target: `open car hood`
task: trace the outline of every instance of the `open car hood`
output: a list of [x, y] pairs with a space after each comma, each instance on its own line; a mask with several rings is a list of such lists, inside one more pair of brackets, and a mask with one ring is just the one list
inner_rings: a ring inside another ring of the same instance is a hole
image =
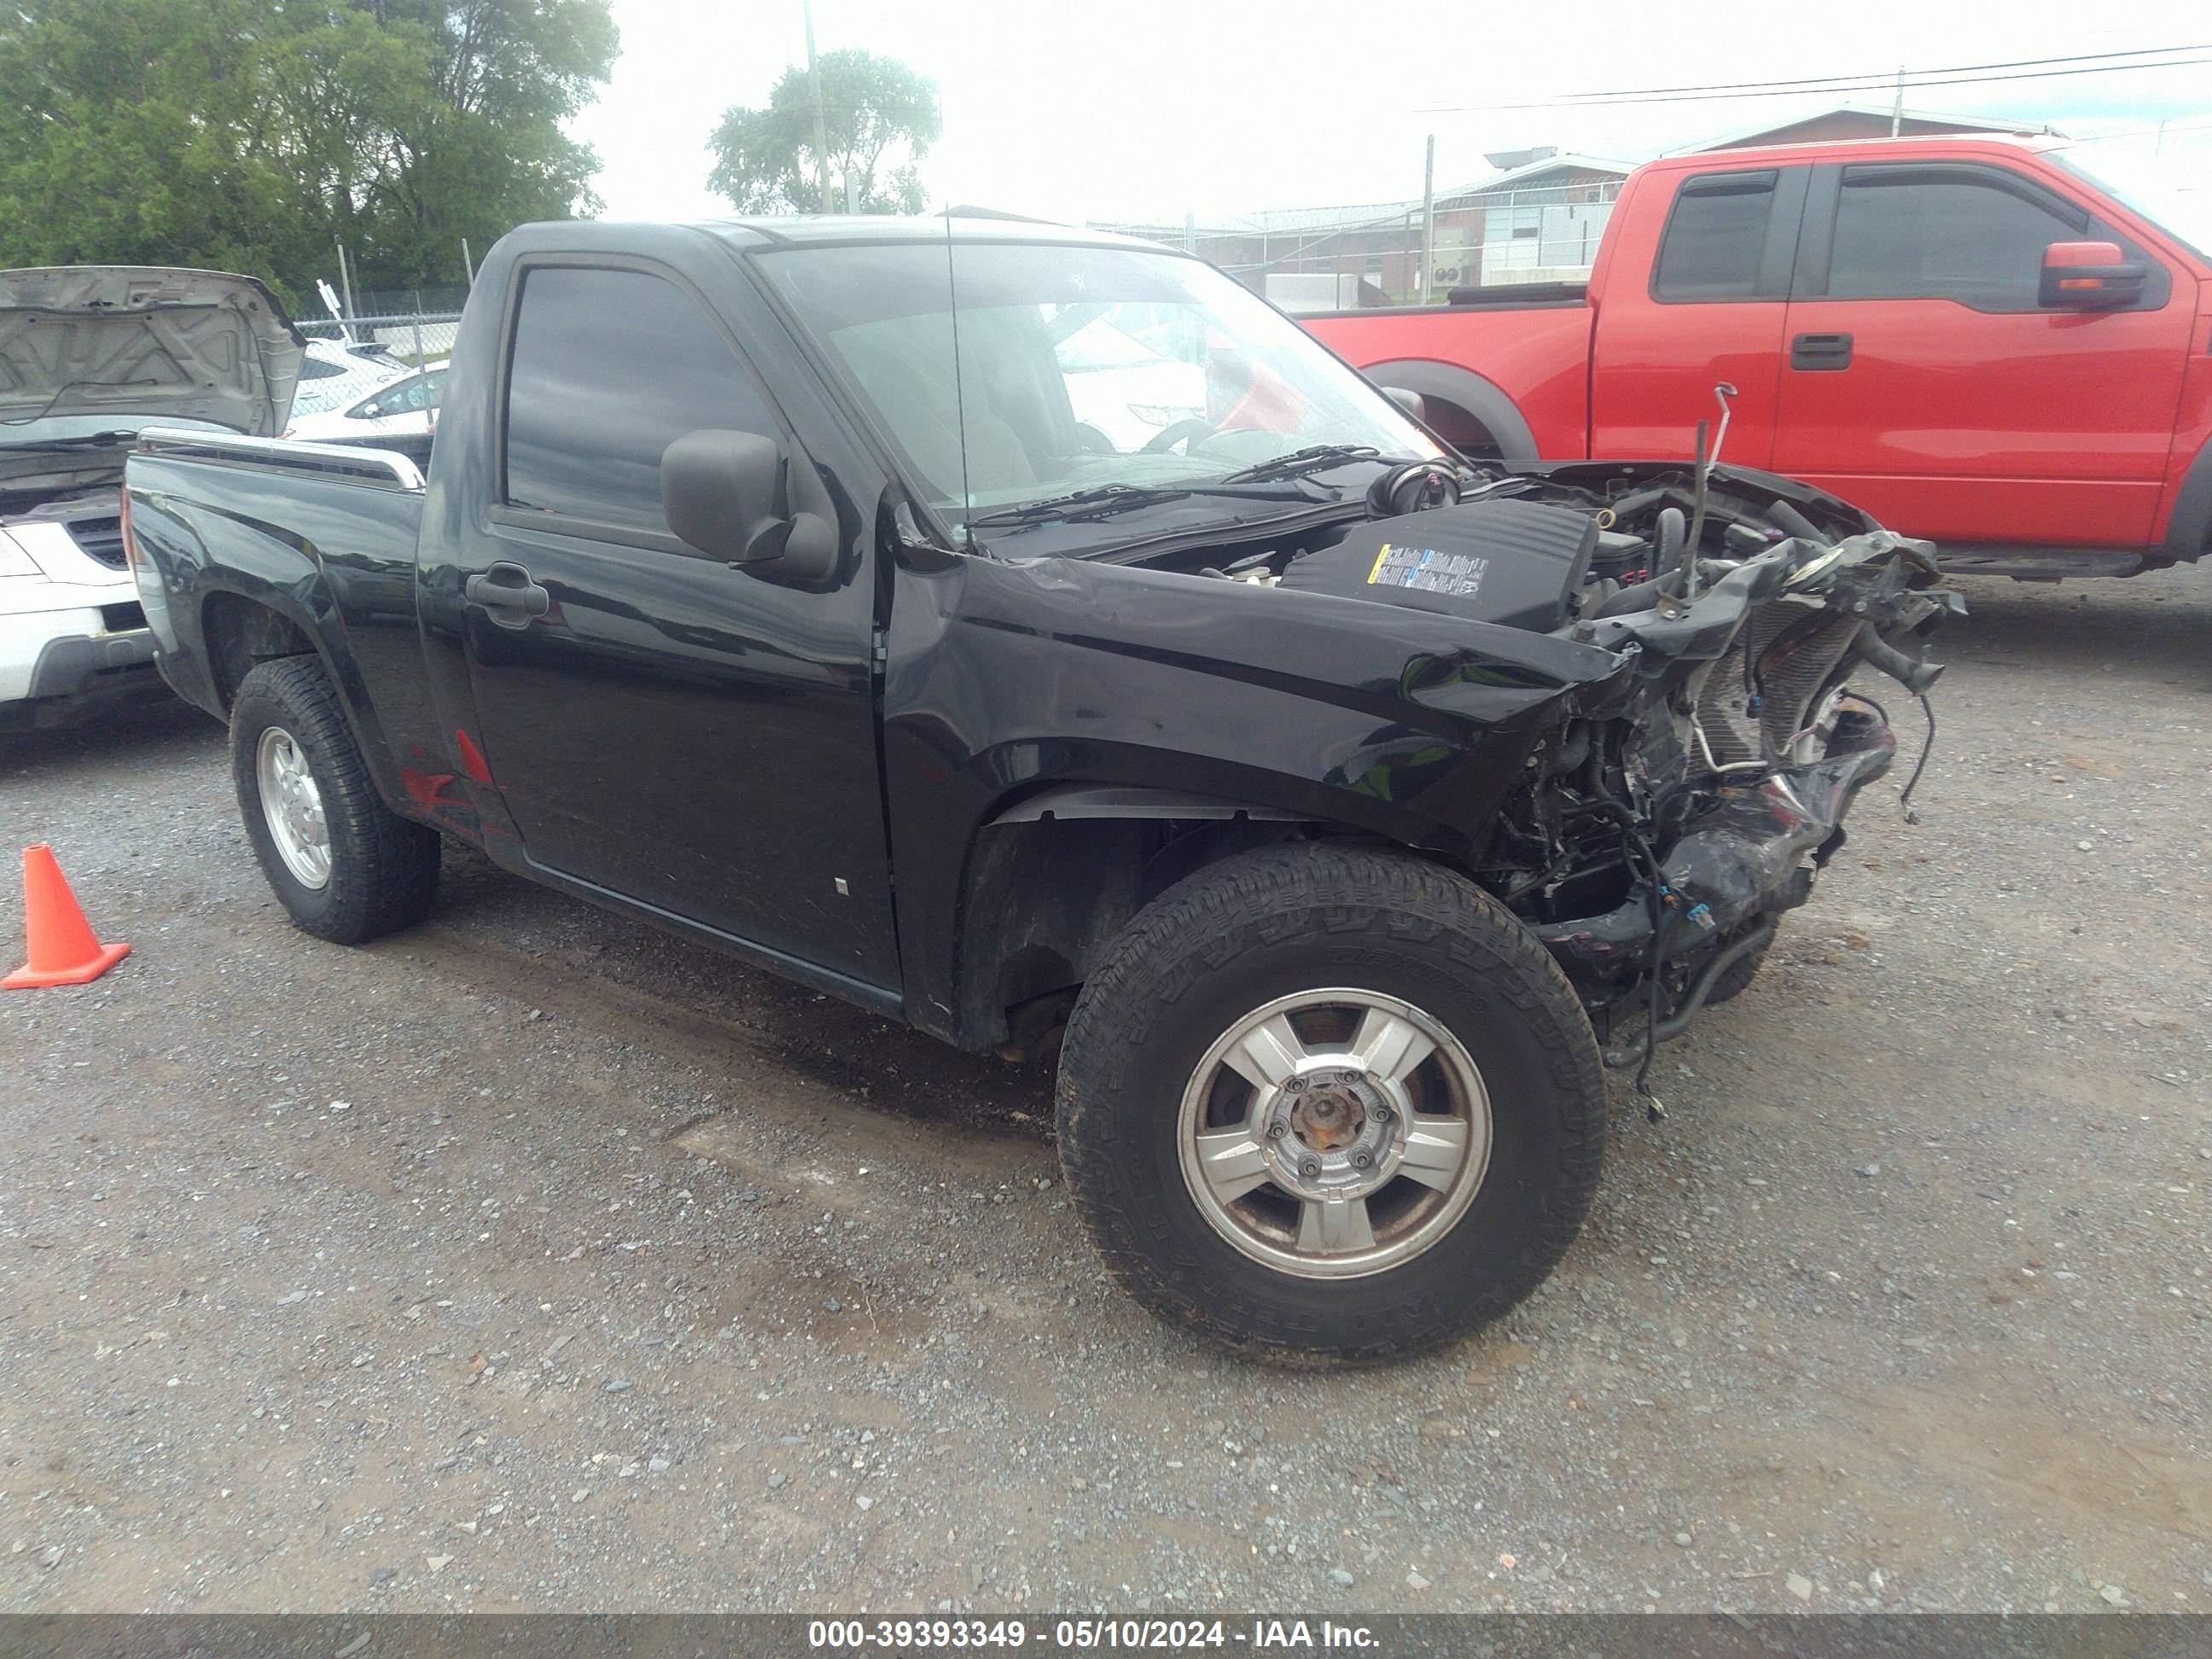
[[0, 270], [0, 422], [26, 422], [41, 415], [112, 415], [143, 425], [148, 417], [211, 421], [251, 435], [274, 436], [283, 431], [304, 356], [304, 341], [268, 288], [252, 277], [194, 270], [118, 266], [74, 266]]

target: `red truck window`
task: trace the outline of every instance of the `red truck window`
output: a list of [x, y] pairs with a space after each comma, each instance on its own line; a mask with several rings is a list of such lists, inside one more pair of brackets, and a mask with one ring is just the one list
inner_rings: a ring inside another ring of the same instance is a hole
[[[1802, 177], [1791, 177], [1796, 191], [1778, 191], [1784, 176], [1779, 168], [1761, 168], [1754, 173], [1699, 173], [1681, 181], [1659, 246], [1659, 263], [1652, 272], [1652, 298], [1673, 302], [1783, 298], [1787, 291], [1787, 269], [1778, 270], [1773, 258], [1790, 252], [1776, 246], [1781, 227], [1776, 206], [1786, 196], [1802, 197]], [[1787, 225], [1787, 237], [1794, 243], [1797, 226]]]
[[1985, 312], [2036, 311], [2043, 251], [2051, 243], [2079, 238], [2086, 228], [2083, 217], [2062, 215], [1996, 177], [1982, 178], [1959, 168], [1846, 168], [1837, 210], [1826, 295], [1838, 299], [1946, 298]]
[[1811, 229], [1798, 297], [1865, 300], [1941, 299], [1990, 314], [2037, 312], [2043, 252], [2052, 243], [2086, 240], [2111, 240], [2148, 268], [2144, 292], [2128, 309], [2159, 310], [2171, 293], [2171, 274], [2145, 250], [2085, 207], [2010, 169], [1964, 162], [1867, 163], [1840, 169], [1840, 180], [1827, 185], [1835, 203], [1826, 251], [1817, 225]]

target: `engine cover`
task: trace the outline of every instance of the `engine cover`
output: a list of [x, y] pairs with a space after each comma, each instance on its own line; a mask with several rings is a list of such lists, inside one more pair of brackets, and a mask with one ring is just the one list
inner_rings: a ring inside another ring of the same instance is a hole
[[1568, 623], [1572, 600], [1586, 582], [1599, 532], [1592, 517], [1572, 510], [1509, 500], [1468, 503], [1370, 522], [1356, 527], [1339, 543], [1294, 560], [1280, 579], [1283, 587], [1405, 605], [1532, 631], [1551, 632]]

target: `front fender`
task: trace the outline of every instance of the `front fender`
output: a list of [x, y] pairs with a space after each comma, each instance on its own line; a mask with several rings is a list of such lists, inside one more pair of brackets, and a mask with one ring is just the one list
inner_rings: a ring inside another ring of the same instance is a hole
[[1254, 585], [1062, 558], [1011, 562], [975, 556], [897, 575], [884, 685], [884, 768], [908, 1018], [947, 1036], [957, 1023], [961, 898], [976, 836], [992, 820], [1048, 788], [1101, 785], [1156, 791], [1344, 828], [1457, 859], [1474, 848], [1538, 740], [1572, 708], [1580, 692], [1622, 672], [1622, 658], [1597, 647], [1424, 611]]

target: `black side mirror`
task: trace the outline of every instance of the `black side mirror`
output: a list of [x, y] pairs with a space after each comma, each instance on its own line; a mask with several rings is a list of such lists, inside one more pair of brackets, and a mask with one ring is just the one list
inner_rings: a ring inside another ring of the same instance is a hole
[[661, 469], [664, 511], [672, 529], [685, 544], [750, 574], [800, 585], [817, 584], [835, 573], [839, 555], [835, 512], [811, 462], [803, 453], [788, 454], [772, 440], [757, 433], [701, 428], [674, 441], [663, 453]]
[[2093, 311], [2120, 308], [2136, 301], [2145, 289], [2148, 268], [2142, 262], [2126, 262], [2121, 247], [2107, 240], [2051, 243], [2044, 252], [2038, 301], [2043, 308]]
[[1425, 401], [1420, 394], [1401, 387], [1383, 386], [1380, 387], [1388, 397], [1417, 421], [1426, 422]]

